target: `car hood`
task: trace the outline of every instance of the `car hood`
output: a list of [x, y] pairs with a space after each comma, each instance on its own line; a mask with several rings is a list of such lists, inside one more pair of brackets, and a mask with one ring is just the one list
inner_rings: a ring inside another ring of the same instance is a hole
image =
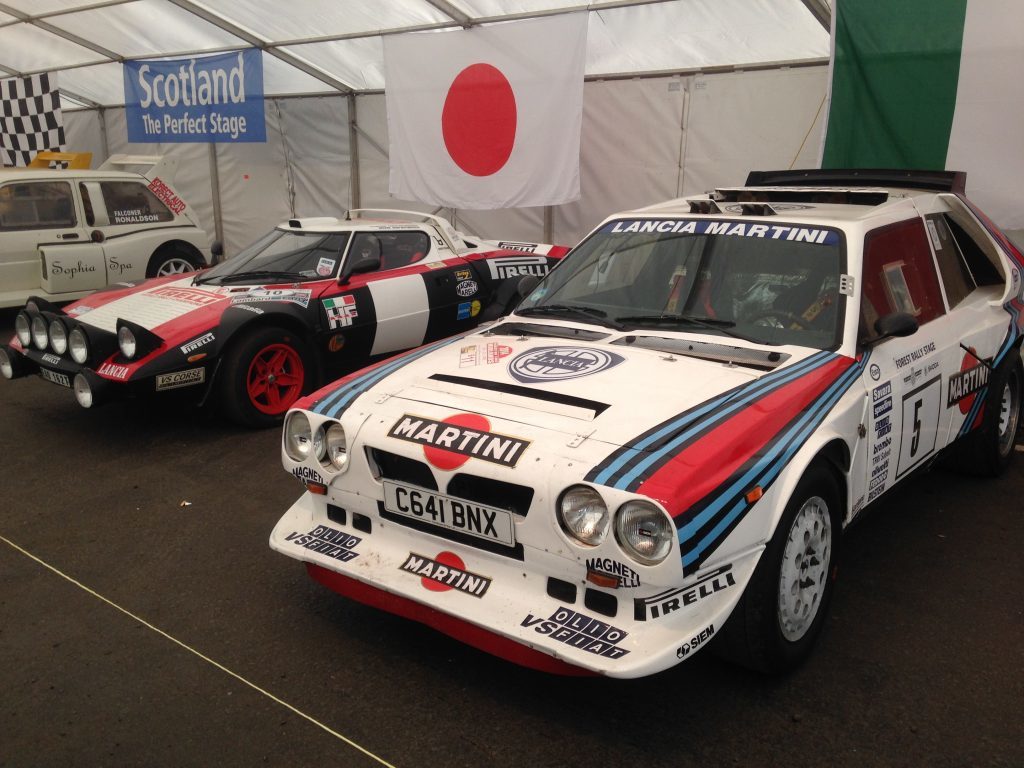
[[[649, 428], [691, 414], [696, 421], [740, 394], [771, 370], [636, 346], [636, 335], [616, 334], [598, 342], [581, 343], [551, 338], [493, 334], [488, 332], [469, 335], [409, 354], [361, 376], [347, 378], [312, 395], [307, 408], [336, 417], [362, 394], [362, 407], [380, 411], [403, 409], [411, 413], [470, 412], [531, 427], [530, 432], [555, 432], [573, 439], [622, 447]], [[795, 366], [812, 354], [829, 354], [788, 346], [776, 371]]]

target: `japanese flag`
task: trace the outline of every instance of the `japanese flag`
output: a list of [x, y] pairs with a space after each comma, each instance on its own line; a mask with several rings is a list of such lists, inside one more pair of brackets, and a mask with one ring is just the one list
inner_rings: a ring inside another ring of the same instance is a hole
[[548, 18], [508, 23], [451, 32], [419, 33], [384, 37], [384, 52], [390, 164], [389, 191], [397, 197], [464, 209], [489, 209], [560, 204], [579, 199], [579, 157], [587, 20], [585, 12]]

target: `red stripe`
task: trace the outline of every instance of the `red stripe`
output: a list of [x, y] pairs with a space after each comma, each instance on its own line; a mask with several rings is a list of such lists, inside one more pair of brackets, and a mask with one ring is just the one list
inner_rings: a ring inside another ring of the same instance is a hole
[[694, 504], [712, 493], [743, 465], [762, 450], [780, 431], [810, 405], [845, 371], [856, 362], [851, 358], [837, 357], [824, 365], [802, 376], [747, 406], [688, 446], [660, 468], [639, 487], [638, 492], [662, 501], [673, 518], [681, 515]]
[[426, 625], [470, 646], [519, 665], [544, 672], [569, 676], [594, 676], [593, 672], [567, 663], [475, 625], [404, 597], [396, 595], [311, 563], [306, 563], [307, 569], [313, 579], [341, 595], [378, 609], [383, 610]]

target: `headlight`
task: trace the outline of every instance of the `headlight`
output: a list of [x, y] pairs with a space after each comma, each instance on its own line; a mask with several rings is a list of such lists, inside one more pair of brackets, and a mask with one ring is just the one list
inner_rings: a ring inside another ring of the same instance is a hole
[[68, 346], [72, 359], [79, 364], [85, 364], [89, 356], [89, 344], [87, 335], [81, 327], [77, 326], [71, 330], [68, 339]]
[[10, 355], [4, 347], [0, 347], [0, 375], [7, 379], [14, 379], [14, 365], [11, 359]]
[[46, 350], [48, 343], [48, 331], [46, 319], [40, 315], [36, 315], [31, 322], [31, 335], [33, 344], [40, 350]]
[[92, 406], [94, 401], [92, 390], [86, 377], [81, 373], [77, 373], [73, 381], [74, 394], [79, 405], [84, 408], [88, 408]]
[[600, 544], [606, 535], [609, 519], [607, 506], [597, 491], [588, 486], [579, 485], [571, 487], [564, 492], [559, 503], [559, 509], [562, 526], [570, 534], [582, 543], [592, 546]]
[[328, 427], [325, 438], [326, 446], [326, 460], [338, 470], [344, 469], [347, 465], [348, 458], [347, 447], [347, 438], [344, 429], [340, 423], [333, 423]]
[[137, 350], [137, 344], [135, 336], [131, 329], [126, 326], [121, 326], [117, 332], [118, 345], [122, 356], [126, 359], [133, 359]]
[[311, 426], [308, 419], [302, 411], [296, 411], [289, 414], [286, 420], [284, 430], [284, 447], [287, 454], [293, 461], [304, 461], [311, 453], [313, 449], [313, 436]]
[[617, 511], [615, 526], [616, 538], [626, 553], [642, 564], [654, 565], [664, 560], [671, 550], [676, 538], [675, 526], [665, 513], [649, 502], [641, 501], [629, 501]]
[[31, 326], [31, 322], [28, 314], [23, 311], [18, 313], [15, 319], [15, 326], [16, 334], [23, 348], [28, 348], [32, 342]]
[[58, 319], [54, 319], [50, 324], [49, 329], [50, 344], [53, 351], [60, 355], [64, 355], [68, 347], [68, 339], [66, 327], [62, 321]]

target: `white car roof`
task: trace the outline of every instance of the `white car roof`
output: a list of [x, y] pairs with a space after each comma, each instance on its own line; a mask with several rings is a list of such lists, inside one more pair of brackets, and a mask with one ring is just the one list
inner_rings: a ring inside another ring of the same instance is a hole
[[94, 179], [126, 179], [147, 181], [141, 174], [131, 172], [82, 169], [13, 168], [5, 168], [0, 171], [0, 183], [5, 183], [9, 181], [40, 181]]

